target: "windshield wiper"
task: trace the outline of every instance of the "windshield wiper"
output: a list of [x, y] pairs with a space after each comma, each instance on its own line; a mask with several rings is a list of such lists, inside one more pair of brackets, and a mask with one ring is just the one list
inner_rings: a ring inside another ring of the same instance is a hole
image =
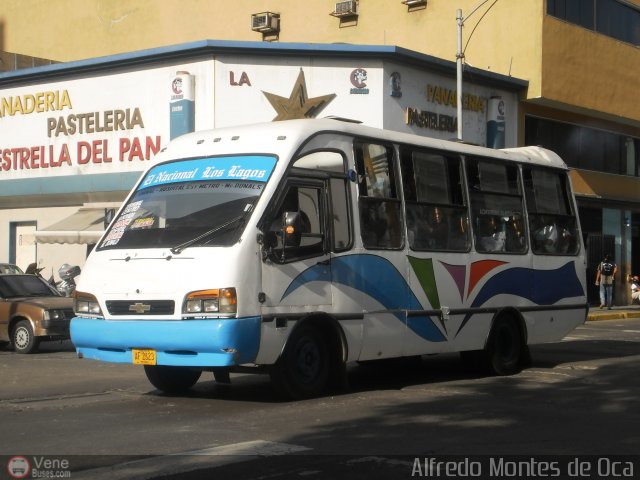
[[243, 214], [233, 218], [227, 222], [212, 229], [207, 231], [200, 235], [194, 238], [174, 247], [170, 248], [171, 253], [178, 254], [182, 252], [183, 250], [205, 238], [210, 236], [219, 231], [226, 228], [244, 218], [245, 214]]

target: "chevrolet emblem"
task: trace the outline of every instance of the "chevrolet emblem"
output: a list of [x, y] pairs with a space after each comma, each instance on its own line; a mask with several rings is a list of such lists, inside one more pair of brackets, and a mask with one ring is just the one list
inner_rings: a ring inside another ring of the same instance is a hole
[[139, 314], [142, 314], [151, 310], [151, 306], [147, 304], [139, 303], [132, 304], [129, 306], [128, 310]]

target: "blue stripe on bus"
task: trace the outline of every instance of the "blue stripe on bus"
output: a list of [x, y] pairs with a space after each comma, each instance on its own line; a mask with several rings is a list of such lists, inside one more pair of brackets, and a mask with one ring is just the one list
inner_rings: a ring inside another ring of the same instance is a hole
[[261, 323], [260, 317], [249, 317], [234, 319], [168, 320], [110, 320], [76, 317], [71, 320], [71, 338], [78, 353], [87, 358], [113, 362], [132, 363], [132, 349], [156, 349], [158, 365], [195, 366], [230, 366], [255, 361], [259, 347]]
[[569, 261], [564, 266], [551, 270], [539, 270], [516, 267], [499, 272], [488, 279], [472, 303], [471, 308], [484, 304], [489, 298], [499, 294], [509, 294], [527, 299], [538, 305], [552, 305], [565, 298], [577, 297], [584, 295], [584, 290], [578, 278], [574, 261]]
[[[471, 304], [471, 308], [479, 307], [493, 297], [500, 294], [507, 294], [517, 296], [528, 300], [537, 305], [553, 305], [563, 299], [584, 296], [585, 292], [576, 272], [574, 261], [570, 261], [561, 267], [550, 270], [539, 270], [516, 267], [499, 272], [488, 279]], [[469, 320], [472, 314], [468, 313], [465, 317], [457, 333], [461, 331]]]

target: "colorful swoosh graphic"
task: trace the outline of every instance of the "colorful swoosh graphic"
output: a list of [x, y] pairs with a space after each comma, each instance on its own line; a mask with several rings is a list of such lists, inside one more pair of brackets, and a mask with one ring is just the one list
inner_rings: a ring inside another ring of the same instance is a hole
[[[302, 272], [292, 281], [283, 294], [283, 299], [307, 283], [318, 281], [332, 281], [358, 290], [379, 302], [387, 310], [425, 310], [402, 275], [386, 258], [370, 254], [355, 254], [331, 258], [331, 269], [324, 265], [315, 265]], [[555, 270], [537, 270], [520, 267], [514, 267], [498, 272], [488, 279], [477, 294], [469, 308], [480, 307], [496, 295], [507, 294], [523, 298], [537, 305], [552, 305], [565, 298], [584, 296], [584, 291], [577, 274], [573, 260]], [[441, 308], [432, 259], [421, 259], [409, 256], [409, 262], [433, 309]], [[431, 317], [424, 315], [407, 317], [403, 312], [393, 312], [398, 320], [406, 324], [414, 333], [431, 342], [440, 342], [448, 340]], [[487, 260], [471, 265], [472, 273], [468, 293], [473, 290], [481, 278], [505, 262]], [[445, 264], [440, 262], [453, 278], [462, 297], [465, 266]], [[464, 317], [456, 335], [460, 333], [471, 317], [471, 312]]]
[[[358, 254], [331, 258], [331, 275], [334, 283], [342, 284], [358, 290], [373, 298], [389, 310], [423, 310], [422, 306], [409, 287], [406, 280], [396, 268], [386, 259], [377, 255], [363, 254]], [[429, 316], [423, 316], [411, 317], [407, 319], [407, 326], [418, 335], [432, 342], [440, 342], [448, 340]], [[308, 282], [317, 281], [327, 281], [331, 280], [325, 265], [314, 265], [298, 275], [287, 288], [282, 298], [284, 298]], [[393, 313], [401, 322], [405, 322], [405, 313]]]
[[[576, 272], [574, 262], [570, 261], [561, 267], [551, 270], [537, 270], [519, 267], [511, 268], [497, 273], [486, 282], [478, 293], [470, 306], [472, 308], [480, 306], [493, 297], [500, 294], [507, 294], [517, 296], [528, 300], [537, 305], [552, 305], [565, 298], [577, 297], [584, 295], [584, 291]], [[467, 313], [456, 335], [461, 331], [472, 315]]]

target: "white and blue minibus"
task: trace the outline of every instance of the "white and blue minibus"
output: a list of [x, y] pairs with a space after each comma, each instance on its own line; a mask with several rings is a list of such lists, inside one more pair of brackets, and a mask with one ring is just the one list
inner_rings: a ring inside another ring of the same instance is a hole
[[204, 372], [213, 372], [216, 381], [228, 381], [230, 372], [267, 372], [277, 389], [290, 398], [307, 398], [344, 386], [348, 363], [460, 351], [464, 360], [501, 376], [516, 373], [527, 364], [529, 345], [560, 340], [586, 319], [585, 252], [567, 167], [557, 154], [536, 146], [499, 150], [372, 128], [339, 119], [309, 119], [240, 126], [186, 134], [172, 141], [140, 178], [86, 262], [76, 291], [71, 336], [80, 358], [142, 365], [150, 382], [160, 390], [174, 393], [189, 390]]

